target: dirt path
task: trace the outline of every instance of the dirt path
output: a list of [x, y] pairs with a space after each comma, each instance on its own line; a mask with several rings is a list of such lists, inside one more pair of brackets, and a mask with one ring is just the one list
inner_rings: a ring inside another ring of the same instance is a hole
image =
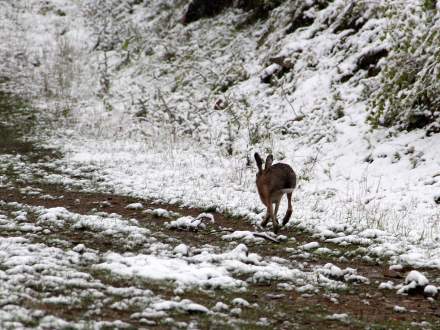
[[[362, 254], [353, 253], [359, 246], [338, 247], [333, 244], [321, 242], [321, 246], [340, 250], [339, 256], [320, 255], [312, 253], [306, 260], [304, 269], [310, 269], [318, 265], [323, 265], [329, 262], [343, 269], [349, 267], [356, 268], [359, 274], [369, 279], [369, 283], [349, 283], [348, 289], [332, 292], [321, 292], [310, 295], [303, 295], [294, 291], [290, 292], [277, 288], [276, 283], [266, 283], [250, 286], [248, 292], [240, 295], [251, 303], [256, 303], [263, 308], [258, 310], [258, 315], [253, 315], [256, 311], [249, 310], [241, 318], [276, 317], [278, 327], [287, 327], [293, 324], [304, 326], [309, 325], [313, 328], [363, 328], [369, 324], [375, 324], [380, 328], [406, 328], [413, 322], [431, 321], [434, 325], [440, 320], [440, 306], [437, 300], [430, 301], [421, 294], [406, 296], [397, 295], [395, 290], [379, 290], [377, 284], [391, 280], [401, 283], [407, 270], [398, 271], [390, 271], [386, 265], [360, 261]], [[204, 211], [196, 209], [184, 209], [171, 205], [150, 204], [146, 201], [124, 196], [79, 192], [63, 190], [59, 187], [48, 185], [35, 186], [42, 192], [38, 195], [29, 195], [20, 192], [20, 187], [0, 192], [0, 200], [7, 202], [15, 202], [48, 208], [63, 207], [78, 214], [94, 214], [97, 210], [118, 214], [128, 219], [137, 219], [141, 225], [151, 230], [154, 236], [166, 242], [171, 238], [176, 239], [175, 244], [184, 243], [197, 248], [208, 244], [220, 248], [226, 248], [229, 243], [221, 237], [230, 230], [249, 230], [249, 224], [241, 219], [230, 219], [221, 214], [214, 213], [216, 222], [204, 230], [196, 231], [185, 231], [169, 229], [162, 225], [171, 219], [152, 216], [140, 210], [126, 209], [127, 204], [142, 202], [147, 209], [165, 208], [178, 213], [183, 216], [189, 215], [196, 216]], [[249, 252], [254, 252], [267, 257], [278, 257], [304, 266], [304, 258], [289, 252], [310, 241], [314, 241], [304, 232], [285, 231], [284, 234], [295, 237], [297, 240], [278, 243], [267, 241], [256, 244], [248, 244]], [[93, 235], [81, 232], [61, 232], [59, 236], [75, 245], [82, 244], [102, 252], [119, 250], [114, 244], [93, 239]], [[215, 299], [224, 300], [228, 295], [232, 297], [234, 293], [222, 292], [208, 293], [190, 292], [187, 297], [198, 303], [204, 304]], [[330, 315], [334, 313], [339, 314], [347, 313], [352, 319], [349, 325], [329, 320], [322, 319], [319, 315]], [[393, 311], [396, 305], [404, 307], [411, 312], [400, 314]], [[63, 196], [54, 200], [46, 200], [39, 197], [44, 195]], [[118, 286], [112, 278], [99, 278], [105, 282]], [[143, 289], [157, 289], [157, 284], [151, 286], [144, 282]], [[160, 288], [161, 295], [172, 295], [171, 291]], [[435, 278], [439, 273], [430, 272], [430, 277]], [[343, 256], [348, 261], [340, 261]], [[82, 313], [86, 310], [78, 310], [77, 313]]]
[[[359, 278], [336, 277], [331, 279], [343, 283], [343, 288], [329, 289], [324, 287], [303, 291], [299, 291], [282, 281], [271, 280], [255, 283], [248, 281], [247, 291], [195, 289], [177, 293], [171, 282], [163, 281], [149, 281], [118, 276], [92, 267], [87, 262], [76, 269], [90, 277], [88, 281], [95, 284], [96, 297], [81, 298], [77, 304], [52, 303], [38, 297], [53, 297], [55, 293], [59, 295], [80, 295], [81, 288], [49, 288], [33, 284], [28, 287], [34, 291], [30, 298], [20, 297], [20, 303], [28, 309], [41, 311], [42, 315], [53, 315], [68, 321], [97, 320], [112, 322], [119, 320], [134, 328], [186, 328], [191, 326], [214, 329], [222, 328], [337, 329], [354, 329], [375, 328], [379, 329], [440, 328], [440, 305], [437, 299], [427, 299], [420, 291], [410, 295], [398, 295], [395, 290], [377, 289], [380, 283], [392, 281], [396, 284], [403, 282], [408, 269], [390, 270], [385, 261], [365, 257], [365, 250], [359, 245], [341, 246], [319, 240], [320, 247], [329, 249], [333, 253], [323, 253], [313, 249], [306, 251], [301, 247], [305, 244], [318, 241], [309, 233], [289, 228], [280, 233], [288, 238], [277, 243], [264, 239], [256, 241], [245, 242], [249, 253], [256, 253], [268, 260], [276, 260], [291, 267], [311, 272], [329, 263], [343, 270], [354, 268]], [[62, 207], [77, 215], [115, 214], [122, 219], [136, 219], [138, 227], [147, 229], [154, 240], [165, 245], [176, 246], [183, 243], [191, 247], [194, 254], [201, 253], [207, 248], [220, 252], [231, 249], [244, 241], [224, 239], [224, 235], [236, 231], [256, 231], [245, 219], [231, 218], [223, 214], [213, 213], [216, 222], [198, 231], [187, 231], [168, 228], [165, 224], [181, 216], [196, 216], [207, 210], [181, 208], [175, 205], [153, 204], [147, 200], [112, 194], [79, 191], [62, 185], [48, 184], [44, 179], [45, 174], [57, 171], [49, 164], [59, 156], [55, 151], [37, 147], [34, 143], [23, 140], [24, 132], [32, 131], [35, 115], [13, 110], [22, 108], [23, 104], [11, 102], [11, 97], [0, 95], [0, 154], [13, 158], [2, 158], [0, 165], [0, 213], [7, 219], [18, 218], [16, 213], [26, 209], [27, 225], [38, 226], [38, 216], [35, 207], [47, 209]], [[0, 238], [23, 237], [33, 243], [68, 251], [75, 247], [84, 246], [100, 255], [113, 251], [120, 253], [132, 253], [149, 252], [140, 245], [134, 245], [129, 249], [121, 237], [105, 240], [93, 230], [68, 227], [49, 230], [50, 234], [43, 235], [40, 231], [27, 231], [22, 227], [8, 225], [1, 225]], [[123, 308], [117, 303], [125, 302], [127, 298], [114, 293], [115, 288], [140, 290], [139, 301], [151, 291], [155, 297], [169, 300], [186, 299], [211, 308], [218, 302], [230, 302], [239, 297], [247, 301], [250, 306], [231, 306], [228, 312], [210, 314], [178, 310], [171, 311], [167, 317], [137, 317], [146, 307], [140, 303], [134, 303]], [[171, 218], [152, 215], [144, 210], [165, 209], [179, 214]], [[422, 270], [432, 282], [438, 283], [440, 274], [432, 270]], [[24, 179], [20, 172], [25, 168], [33, 168], [34, 172]], [[143, 208], [129, 210], [126, 206], [133, 203], [143, 203]], [[26, 165], [17, 167], [15, 162], [18, 157]], [[25, 325], [32, 327], [36, 321], [31, 320]], [[7, 272], [8, 268], [0, 264], [0, 268]], [[109, 323], [110, 328], [115, 327], [115, 323]]]

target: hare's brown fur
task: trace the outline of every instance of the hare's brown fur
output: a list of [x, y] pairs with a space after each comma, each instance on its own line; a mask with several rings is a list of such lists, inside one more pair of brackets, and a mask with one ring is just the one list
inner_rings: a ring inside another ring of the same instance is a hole
[[[272, 220], [274, 232], [278, 233], [279, 225], [277, 219], [277, 214], [280, 202], [283, 195], [286, 194], [288, 202], [288, 208], [282, 223], [283, 227], [289, 220], [292, 213], [292, 193], [296, 185], [296, 175], [292, 168], [287, 164], [279, 163], [272, 165], [273, 159], [272, 155], [269, 155], [266, 159], [265, 168], [262, 167], [262, 160], [258, 153], [255, 153], [255, 159], [257, 164], [258, 170], [256, 177], [256, 183], [259, 195], [261, 200], [267, 209], [265, 218], [261, 224], [264, 227], [270, 219]], [[275, 209], [273, 208], [273, 204], [275, 204]]]

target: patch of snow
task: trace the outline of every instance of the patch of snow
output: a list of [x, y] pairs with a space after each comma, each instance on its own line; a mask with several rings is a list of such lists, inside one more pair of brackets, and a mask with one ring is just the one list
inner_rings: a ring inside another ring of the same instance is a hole
[[310, 250], [316, 249], [321, 245], [317, 242], [311, 242], [306, 244], [305, 244], [299, 247], [299, 248], [307, 251]]
[[326, 316], [326, 319], [331, 320], [335, 320], [339, 321], [346, 322], [350, 319], [349, 318], [348, 314], [344, 313], [334, 313], [334, 314]]
[[214, 217], [210, 214], [206, 213], [202, 213], [195, 218], [191, 216], [187, 216], [181, 217], [169, 223], [165, 223], [165, 227], [173, 229], [190, 230], [195, 230], [202, 229], [206, 228], [206, 222], [214, 223]]
[[225, 312], [229, 310], [229, 306], [226, 304], [222, 302], [217, 302], [213, 308], [212, 309], [213, 311], [220, 312]]
[[393, 308], [394, 312], [399, 313], [403, 313], [407, 312], [407, 311], [406, 307], [401, 306], [397, 305], [396, 304]]
[[233, 233], [227, 234], [222, 236], [222, 239], [227, 240], [242, 240], [245, 242], [260, 242], [265, 240], [261, 237], [259, 237], [255, 236], [253, 232], [249, 231], [234, 231]]
[[429, 280], [421, 273], [419, 271], [413, 270], [409, 272], [405, 279], [405, 284], [410, 284], [408, 283], [414, 282], [419, 286], [425, 286], [429, 284]]
[[436, 286], [432, 285], [427, 285], [424, 289], [424, 294], [427, 296], [432, 297], [436, 297], [438, 294], [438, 288]]
[[188, 256], [189, 252], [189, 247], [187, 245], [182, 243], [175, 247], [173, 251], [178, 254], [182, 255], [183, 256]]
[[394, 289], [394, 283], [392, 281], [389, 281], [385, 282], [381, 282], [378, 287], [380, 288], [378, 289], [387, 289], [391, 290]]
[[235, 298], [232, 300], [232, 304], [236, 306], [245, 307], [249, 307], [250, 305], [250, 303], [244, 299], [242, 298]]
[[127, 209], [138, 210], [143, 209], [144, 207], [142, 203], [131, 203], [126, 206]]

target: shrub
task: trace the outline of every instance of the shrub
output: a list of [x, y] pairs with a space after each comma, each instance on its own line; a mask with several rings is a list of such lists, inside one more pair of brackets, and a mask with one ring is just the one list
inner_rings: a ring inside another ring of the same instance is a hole
[[428, 135], [440, 132], [440, 19], [440, 15], [436, 12], [435, 7], [422, 4], [406, 10], [396, 8], [390, 8], [388, 13], [392, 20], [384, 38], [391, 43], [391, 50], [387, 61], [375, 84], [371, 85], [372, 91], [369, 101], [369, 120], [373, 127], [382, 126], [389, 127], [394, 126], [401, 130], [412, 130], [418, 128], [425, 128]]

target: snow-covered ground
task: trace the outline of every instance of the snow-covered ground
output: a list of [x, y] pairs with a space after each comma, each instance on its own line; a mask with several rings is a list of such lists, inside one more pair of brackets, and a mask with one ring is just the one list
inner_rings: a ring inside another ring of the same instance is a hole
[[[26, 5], [4, 4], [2, 33], [8, 36], [8, 50], [18, 52], [17, 45], [22, 45], [28, 63], [33, 56], [42, 64], [33, 67], [32, 75], [66, 75], [65, 55], [78, 72], [70, 72], [71, 84], [55, 97], [39, 97], [39, 102], [57, 108], [53, 100], [79, 100], [66, 112], [66, 124], [50, 141], [65, 151], [66, 171], [92, 165], [100, 170], [99, 176], [117, 192], [192, 206], [209, 208], [247, 217], [251, 225], [261, 220], [263, 208], [255, 192], [253, 152], [270, 150], [277, 160], [291, 164], [299, 176], [299, 187], [295, 193], [294, 214], [290, 226], [301, 224], [317, 232], [337, 226], [348, 226], [354, 230], [377, 229], [396, 237], [399, 243], [417, 244], [427, 259], [438, 258], [440, 208], [435, 202], [440, 190], [440, 135], [425, 136], [423, 129], [401, 134], [391, 128], [372, 130], [366, 122], [366, 104], [361, 98], [363, 82], [368, 81], [365, 70], [355, 71], [349, 82], [341, 82], [340, 77], [352, 70], [358, 58], [372, 49], [387, 47], [389, 40], [380, 38], [387, 24], [386, 18], [380, 15], [380, 4], [369, 4], [357, 20], [368, 19], [357, 31], [347, 29], [340, 32], [341, 20], [351, 7], [341, 0], [321, 9], [312, 5], [306, 14], [315, 18], [312, 24], [289, 34], [282, 33], [289, 13], [295, 16], [294, 4], [284, 4], [274, 10], [267, 21], [260, 21], [237, 32], [233, 26], [246, 14], [239, 10], [226, 10], [217, 17], [182, 26], [178, 21], [185, 8], [180, 2], [164, 11], [160, 0], [139, 4], [110, 2], [99, 11], [95, 1], [76, 3], [65, 1], [28, 1]], [[294, 65], [291, 70], [272, 84], [261, 83], [260, 76], [268, 64], [268, 57], [282, 57]], [[99, 47], [113, 37], [115, 42], [126, 41], [123, 47], [103, 52]], [[109, 79], [110, 86], [103, 102], [98, 100], [103, 88], [102, 79]], [[233, 81], [225, 93], [220, 92], [214, 82], [222, 86], [224, 79]], [[212, 105], [220, 99], [228, 104], [225, 110], [213, 110]], [[33, 88], [57, 89], [37, 82], [33, 80]], [[146, 110], [146, 116], [139, 121], [132, 113]], [[106, 12], [112, 13], [108, 22], [99, 21]], [[19, 32], [13, 32], [7, 22], [20, 26]], [[16, 42], [19, 33], [25, 40], [20, 43]], [[47, 67], [58, 63], [57, 71]], [[151, 38], [149, 43], [136, 38]], [[103, 74], [101, 66], [109, 66]]]
[[[0, 3], [0, 52], [2, 75], [12, 77], [7, 88], [32, 98], [36, 106], [58, 119], [57, 126], [45, 135], [47, 143], [65, 152], [62, 160], [46, 165], [60, 172], [44, 175], [45, 181], [93, 191], [104, 191], [240, 216], [248, 225], [249, 232], [236, 232], [224, 240], [252, 240], [251, 232], [261, 220], [265, 211], [256, 192], [253, 153], [274, 154], [275, 160], [291, 164], [299, 176], [299, 185], [294, 194], [293, 215], [287, 227], [305, 229], [318, 239], [342, 245], [358, 244], [365, 248], [366, 258], [385, 257], [394, 265], [440, 268], [440, 134], [426, 135], [423, 129], [403, 133], [391, 128], [372, 129], [367, 120], [368, 98], [363, 87], [372, 81], [366, 69], [357, 68], [360, 58], [372, 50], [392, 47], [385, 33], [389, 22], [381, 3], [361, 2], [354, 12], [350, 1], [338, 0], [321, 7], [320, 2], [307, 1], [309, 8], [301, 13], [295, 1], [287, 1], [274, 9], [266, 20], [252, 21], [243, 9], [229, 8], [216, 16], [186, 25], [179, 23], [186, 7], [182, 1], [106, 1], [30, 0]], [[2, 237], [2, 260], [14, 260], [3, 273], [5, 289], [19, 299], [14, 278], [6, 275], [18, 267], [35, 273], [35, 260], [43, 259], [41, 269], [51, 268], [55, 272], [69, 272], [82, 279], [79, 286], [99, 295], [110, 289], [77, 269], [84, 255], [100, 270], [131, 278], [161, 279], [176, 282], [176, 290], [192, 287], [244, 288], [247, 283], [233, 276], [238, 272], [258, 281], [258, 276], [272, 276], [283, 281], [304, 281], [303, 285], [315, 285], [316, 274], [326, 275], [330, 266], [308, 273], [290, 265], [269, 261], [260, 256], [245, 253], [246, 245], [193, 255], [189, 246], [179, 259], [173, 246], [162, 246], [158, 254], [148, 231], [127, 220], [111, 218], [110, 225], [98, 216], [75, 215], [61, 209], [31, 210], [40, 217], [36, 225], [26, 224], [26, 217], [11, 219], [9, 215], [2, 215], [2, 226], [17, 226], [19, 231], [49, 234], [54, 224], [127, 237], [135, 244], [141, 244], [146, 251], [127, 255], [120, 251], [106, 253], [58, 250], [23, 239]], [[152, 297], [148, 304], [151, 314], [160, 310], [194, 308], [205, 311], [213, 306], [195, 306], [187, 301], [162, 301]], [[3, 166], [15, 166], [24, 181], [39, 169], [27, 167], [19, 157], [2, 156]], [[312, 22], [289, 33], [285, 30], [300, 15], [312, 17]], [[178, 222], [194, 225], [193, 219], [179, 218]], [[25, 315], [25, 307], [16, 308], [15, 315]], [[261, 78], [278, 71], [269, 83]], [[303, 247], [303, 251], [319, 248], [319, 244]], [[412, 7], [415, 1], [395, 1]], [[352, 14], [357, 24], [347, 24]], [[338, 269], [347, 277], [355, 274]], [[377, 65], [382, 66], [387, 58], [381, 58]], [[274, 57], [288, 67], [285, 71]], [[3, 320], [12, 315], [6, 311]], [[152, 273], [151, 267], [162, 271]]]

